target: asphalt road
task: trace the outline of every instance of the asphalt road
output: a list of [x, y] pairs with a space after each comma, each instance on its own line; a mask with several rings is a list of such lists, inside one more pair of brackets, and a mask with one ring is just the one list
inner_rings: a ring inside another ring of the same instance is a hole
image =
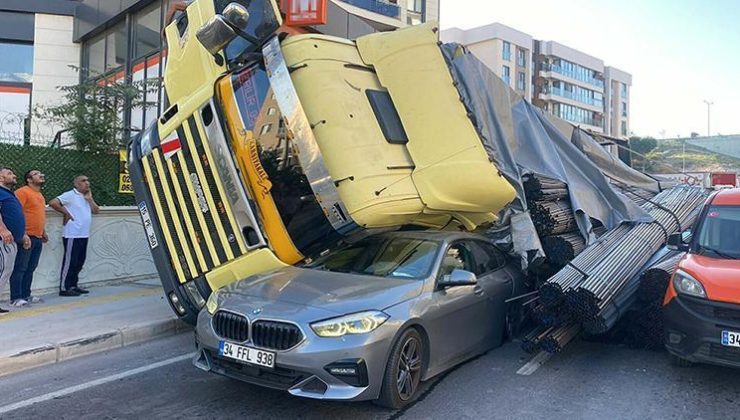
[[510, 343], [463, 365], [428, 384], [420, 401], [401, 412], [389, 411], [369, 403], [339, 403], [300, 399], [281, 392], [264, 389], [199, 371], [191, 365], [188, 356], [193, 350], [192, 335], [186, 334], [45, 367], [0, 379], [0, 419], [57, 418], [69, 419], [170, 418], [350, 418], [354, 419], [421, 418], [547, 418], [551, 419], [602, 418], [740, 418], [740, 371], [710, 366], [698, 366], [684, 369], [672, 367], [664, 353], [632, 350], [612, 345], [581, 342], [574, 343], [530, 376], [516, 375], [517, 371], [526, 361], [516, 344]]

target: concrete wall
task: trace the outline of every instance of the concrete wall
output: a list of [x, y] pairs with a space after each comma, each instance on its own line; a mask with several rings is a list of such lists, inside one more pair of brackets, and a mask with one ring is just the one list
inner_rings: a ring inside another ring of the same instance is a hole
[[[92, 230], [88, 245], [86, 262], [80, 277], [80, 285], [87, 285], [104, 282], [122, 281], [157, 276], [156, 271], [144, 232], [138, 211], [135, 207], [103, 207], [100, 214], [93, 216]], [[61, 215], [48, 208], [46, 226], [49, 242], [44, 245], [40, 262], [34, 276], [32, 287], [35, 294], [58, 291], [63, 249]], [[9, 285], [3, 291], [2, 300], [6, 300], [9, 293]]]
[[[39, 105], [55, 105], [63, 99], [63, 93], [58, 90], [57, 86], [77, 84], [78, 80], [77, 72], [68, 66], [79, 66], [80, 56], [80, 45], [73, 42], [74, 17], [69, 16], [42, 14], [36, 14], [34, 34], [33, 92], [31, 100], [32, 109]], [[62, 128], [53, 126], [45, 122], [33, 121], [31, 128], [31, 138], [38, 143], [46, 144], [51, 141], [56, 131]]]

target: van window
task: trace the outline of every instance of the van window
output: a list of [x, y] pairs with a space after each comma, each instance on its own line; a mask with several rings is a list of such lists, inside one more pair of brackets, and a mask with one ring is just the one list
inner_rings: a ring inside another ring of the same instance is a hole
[[725, 258], [740, 259], [740, 206], [711, 206], [706, 214], [706, 219], [702, 222], [698, 236], [697, 245], [697, 253], [714, 257]]

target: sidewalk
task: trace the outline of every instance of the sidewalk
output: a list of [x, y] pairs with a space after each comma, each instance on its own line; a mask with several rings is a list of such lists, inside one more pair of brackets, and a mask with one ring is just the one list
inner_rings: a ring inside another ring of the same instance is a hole
[[[46, 302], [23, 308], [11, 308], [11, 312], [0, 316], [0, 376], [93, 353], [129, 345], [162, 336], [189, 330], [192, 328], [177, 319], [166, 301], [158, 279], [152, 279], [117, 285], [90, 288], [91, 293], [78, 297], [60, 297], [56, 295], [41, 296]], [[8, 308], [7, 302], [3, 302], [0, 307]]]

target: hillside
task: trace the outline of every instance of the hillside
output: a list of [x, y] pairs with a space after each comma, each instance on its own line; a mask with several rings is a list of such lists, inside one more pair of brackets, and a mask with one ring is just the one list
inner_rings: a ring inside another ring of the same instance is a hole
[[[697, 146], [686, 144], [685, 153], [683, 147], [683, 142], [680, 140], [658, 140], [656, 148], [647, 154], [649, 161], [645, 166], [645, 170], [649, 172], [656, 173], [694, 172], [720, 172], [725, 171], [740, 172], [740, 159], [735, 158], [728, 156], [719, 154]], [[637, 157], [634, 163], [635, 168], [642, 169], [643, 161]], [[685, 157], [685, 170], [683, 169], [684, 161]]]

